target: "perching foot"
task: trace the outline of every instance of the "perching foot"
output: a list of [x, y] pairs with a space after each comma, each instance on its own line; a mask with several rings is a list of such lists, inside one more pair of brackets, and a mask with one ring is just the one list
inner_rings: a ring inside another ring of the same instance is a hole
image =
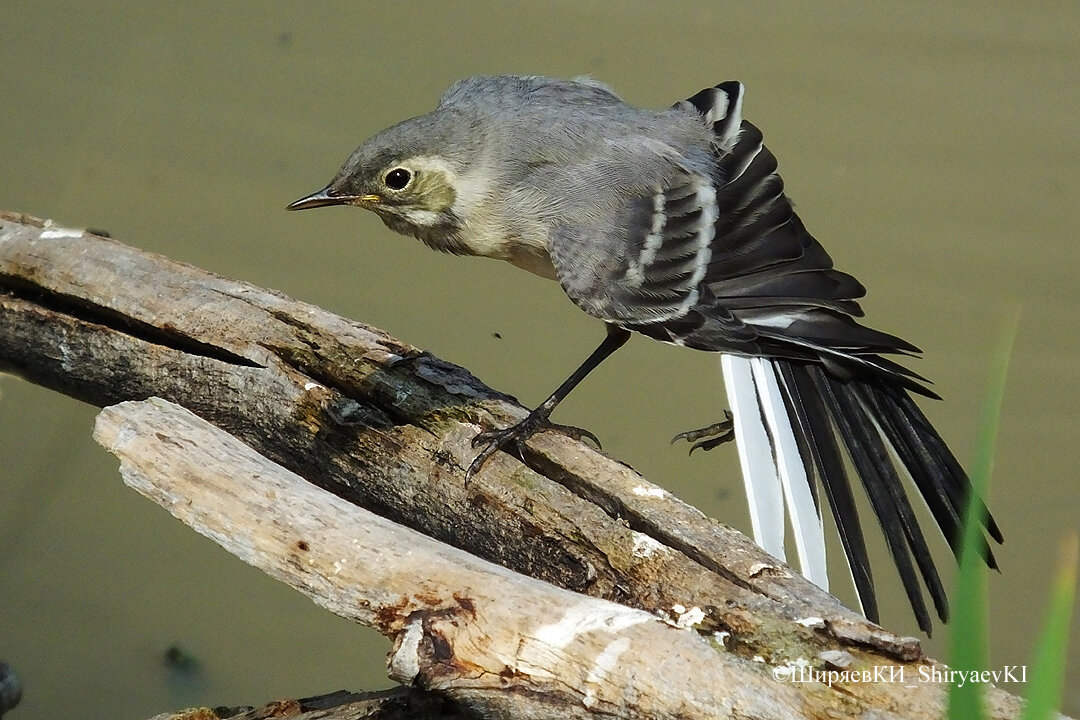
[[724, 410], [725, 419], [707, 427], [680, 433], [672, 437], [672, 443], [683, 440], [693, 443], [689, 452], [699, 449], [707, 451], [727, 442], [734, 440], [734, 428], [732, 416], [730, 410]]
[[477, 434], [472, 441], [473, 447], [483, 447], [466, 472], [466, 483], [476, 474], [494, 453], [512, 443], [516, 449], [518, 457], [522, 457], [523, 447], [529, 438], [538, 432], [549, 430], [556, 430], [579, 441], [588, 440], [595, 444], [598, 449], [602, 445], [594, 434], [587, 430], [576, 427], [551, 423], [543, 413], [535, 411], [522, 421], [506, 429], [488, 431]]

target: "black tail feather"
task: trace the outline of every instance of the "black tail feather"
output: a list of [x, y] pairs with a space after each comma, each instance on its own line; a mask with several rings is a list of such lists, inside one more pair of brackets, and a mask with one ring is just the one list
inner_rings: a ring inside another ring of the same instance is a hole
[[[911, 417], [909, 408], [917, 408], [907, 397], [897, 397], [895, 391], [868, 387], [865, 400], [880, 420], [889, 440], [927, 503], [934, 518], [954, 553], [958, 556], [964, 507], [971, 490], [970, 482], [950, 451], [921, 413], [916, 417]], [[980, 553], [989, 567], [997, 569], [996, 559], [985, 537], [980, 536]], [[988, 513], [982, 522], [994, 538], [1000, 542], [1000, 530]]]
[[817, 477], [824, 489], [844, 550], [864, 615], [873, 622], [879, 622], [879, 612], [869, 558], [854, 498], [841, 453], [825, 405], [812, 380], [806, 365], [780, 361], [775, 363], [782, 379], [789, 413], [802, 456], [812, 460], [807, 473], [808, 478]]
[[[964, 508], [972, 486], [958, 461], [909, 395], [902, 378], [884, 369], [877, 377], [835, 377], [824, 364], [773, 358], [781, 383], [788, 414], [814, 492], [819, 481], [828, 500], [863, 609], [868, 618], [877, 621], [878, 609], [868, 555], [844, 458], [852, 463], [878, 520], [920, 628], [930, 635], [931, 618], [923, 592], [924, 586], [940, 619], [947, 621], [949, 613], [947, 597], [930, 550], [905, 489], [904, 475], [911, 478], [954, 553], [958, 553]], [[991, 538], [1001, 543], [1001, 531], [989, 513], [983, 514], [983, 526]], [[988, 566], [998, 567], [986, 537], [981, 536], [981, 552]]]
[[[955, 498], [955, 507], [958, 513], [962, 513], [971, 492], [971, 486], [966, 474], [955, 457], [921, 410], [910, 397], [901, 396], [896, 399], [898, 405], [932, 451], [949, 471], [952, 477], [956, 479], [956, 483], [947, 488]], [[980, 513], [984, 520], [984, 526], [991, 537], [1000, 545], [1004, 540], [1002, 532], [983, 501], [979, 499]], [[997, 564], [991, 564], [995, 569]]]
[[868, 441], [865, 414], [856, 412], [857, 404], [851, 401], [842, 384], [829, 376], [820, 367], [809, 367], [811, 376], [847, 448], [848, 454], [865, 489], [901, 578], [905, 591], [921, 629], [929, 635], [932, 625], [908, 546], [909, 531], [888, 486], [890, 480], [881, 476], [882, 471], [867, 445]]
[[[879, 416], [871, 413], [867, 397], [871, 391], [869, 386], [859, 383], [844, 384], [837, 395], [845, 409], [861, 422], [855, 424], [855, 431], [860, 435], [859, 441], [868, 451], [875, 466], [880, 469], [884, 486], [892, 500], [896, 512], [901, 521], [909, 547], [918, 567], [940, 618], [946, 622], [948, 617], [948, 605], [945, 592], [930, 550], [916, 518], [904, 487], [904, 482], [894, 462], [892, 452], [898, 454], [892, 444]], [[913, 475], [918, 473], [917, 469], [908, 467], [908, 472]]]
[[891, 395], [878, 388], [865, 388], [860, 397], [866, 405], [868, 411], [878, 418], [879, 424], [929, 506], [932, 515], [951, 546], [959, 535], [960, 519], [954, 496], [949, 489], [955, 481], [951, 474], [938, 461], [936, 455], [928, 450], [915, 429], [907, 420]]

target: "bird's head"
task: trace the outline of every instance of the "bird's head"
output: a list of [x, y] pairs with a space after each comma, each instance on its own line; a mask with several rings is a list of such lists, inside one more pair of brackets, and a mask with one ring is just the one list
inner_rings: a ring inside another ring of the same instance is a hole
[[[447, 128], [455, 125], [429, 115], [407, 120], [374, 136], [355, 150], [327, 186], [288, 205], [287, 210], [299, 210], [336, 205], [352, 205], [373, 211], [394, 231], [416, 237], [435, 249], [460, 253], [458, 237], [463, 227], [463, 220], [456, 211], [460, 178], [467, 171], [470, 143], [448, 143]], [[451, 158], [444, 150], [450, 146], [456, 149]]]

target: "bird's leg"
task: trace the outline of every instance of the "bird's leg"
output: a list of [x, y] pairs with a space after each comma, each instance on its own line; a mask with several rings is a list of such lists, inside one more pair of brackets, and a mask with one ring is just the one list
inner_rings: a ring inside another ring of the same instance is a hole
[[[608, 324], [606, 337], [596, 349], [542, 404], [532, 411], [524, 420], [509, 428], [479, 433], [472, 441], [474, 447], [485, 445], [471, 464], [466, 474], [466, 483], [480, 469], [490, 456], [510, 442], [514, 443], [519, 449], [532, 435], [541, 430], [552, 426], [548, 419], [551, 413], [562, 400], [594, 369], [628, 340], [631, 333], [625, 329]], [[583, 436], [591, 439], [599, 445], [599, 441], [588, 431], [577, 429], [563, 428], [579, 438]]]
[[734, 428], [731, 410], [724, 410], [725, 419], [707, 427], [680, 433], [672, 437], [672, 443], [682, 440], [694, 443], [690, 449], [690, 453], [699, 448], [707, 451], [734, 439]]

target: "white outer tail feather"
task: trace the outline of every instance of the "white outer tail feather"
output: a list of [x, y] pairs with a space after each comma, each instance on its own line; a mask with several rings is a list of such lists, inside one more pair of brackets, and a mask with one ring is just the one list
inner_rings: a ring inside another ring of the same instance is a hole
[[755, 539], [762, 548], [775, 557], [786, 561], [784, 543], [786, 526], [784, 504], [791, 517], [800, 569], [803, 575], [823, 589], [828, 590], [828, 582], [823, 525], [818, 505], [814, 502], [806, 472], [798, 447], [773, 363], [767, 358], [737, 356], [723, 353], [721, 359], [726, 392], [733, 416], [734, 430]]
[[780, 559], [785, 559], [784, 540], [784, 515], [782, 491], [765, 426], [761, 420], [750, 359], [725, 353], [720, 355], [728, 402], [733, 415], [735, 435], [755, 540], [766, 552]]

